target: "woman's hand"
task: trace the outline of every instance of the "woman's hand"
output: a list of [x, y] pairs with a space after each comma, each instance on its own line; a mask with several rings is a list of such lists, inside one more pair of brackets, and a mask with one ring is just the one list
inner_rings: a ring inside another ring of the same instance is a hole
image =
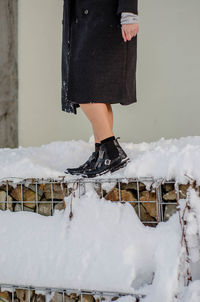
[[139, 30], [139, 26], [138, 23], [134, 23], [130, 24], [122, 24], [121, 29], [122, 33], [122, 37], [123, 37], [125, 43], [128, 39], [129, 42], [132, 38], [132, 37], [136, 36]]

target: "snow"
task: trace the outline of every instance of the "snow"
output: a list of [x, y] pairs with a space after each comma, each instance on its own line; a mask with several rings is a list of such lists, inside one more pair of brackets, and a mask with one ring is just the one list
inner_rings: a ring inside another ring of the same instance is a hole
[[[164, 178], [167, 180], [175, 179], [177, 182], [186, 183], [188, 179], [185, 174], [197, 180], [200, 185], [200, 136], [190, 136], [177, 139], [166, 139], [162, 138], [157, 141], [149, 143], [143, 142], [138, 144], [130, 143], [124, 143], [118, 140], [132, 161], [125, 167], [111, 174], [110, 172], [97, 178], [114, 178], [143, 177]], [[4, 148], [0, 149], [0, 164], [1, 168], [0, 175], [0, 179], [12, 179], [17, 182], [19, 178], [47, 178], [60, 179], [59, 176], [65, 176], [66, 180], [74, 179], [75, 176], [65, 174], [64, 170], [69, 167], [76, 167], [86, 161], [91, 153], [94, 149], [94, 138], [92, 135], [88, 142], [81, 140], [59, 141], [54, 142], [38, 147], [34, 147]]]
[[183, 297], [183, 302], [199, 302], [200, 300], [200, 280], [195, 280], [197, 281], [194, 281], [190, 284], [188, 288], [185, 288], [184, 299]]
[[[159, 223], [154, 229], [143, 225], [130, 204], [114, 203], [98, 196], [92, 185], [88, 183], [86, 193], [80, 197], [77, 189], [72, 200], [73, 218], [69, 220], [71, 196], [65, 197], [66, 207], [63, 211], [56, 210], [53, 216], [44, 216], [30, 212], [20, 212], [0, 211], [0, 266], [1, 270], [0, 283], [8, 284], [71, 288], [90, 290], [111, 291], [143, 294], [147, 296], [142, 298], [140, 302], [200, 302], [200, 198], [194, 189], [189, 189], [191, 210], [186, 215], [187, 224], [185, 229], [189, 250], [190, 269], [192, 276], [192, 280], [187, 287], [177, 275], [184, 273], [185, 265], [184, 260], [185, 250], [181, 240], [183, 231], [180, 223], [178, 211], [172, 215], [168, 221]], [[185, 173], [200, 182], [200, 137], [185, 137], [185, 138], [166, 140], [162, 138], [159, 142], [137, 144], [129, 143], [121, 143], [132, 161], [125, 169], [103, 177], [163, 177], [169, 180], [173, 178], [182, 183], [188, 182]], [[0, 150], [1, 178], [25, 178], [29, 177], [46, 178], [55, 178], [63, 175], [63, 168], [77, 166], [87, 159], [93, 148], [93, 137], [88, 142], [80, 141], [55, 142], [39, 147], [33, 147], [13, 149], [6, 148]], [[135, 302], [135, 298], [128, 296], [118, 299], [122, 302]], [[180, 201], [180, 212], [182, 214], [187, 201], [183, 199]], [[71, 175], [66, 177], [71, 180]]]
[[[1, 282], [8, 283], [27, 284], [27, 282], [38, 286], [48, 286], [105, 290], [130, 291], [130, 283], [139, 272], [143, 279], [142, 264], [149, 268], [150, 273], [153, 267], [149, 262], [152, 252], [150, 236], [146, 236], [151, 230], [145, 228], [139, 220], [131, 204], [124, 206], [120, 203], [116, 204], [103, 199], [99, 199], [95, 191], [91, 189], [80, 199], [78, 197], [73, 200], [73, 219], [69, 221], [69, 206], [63, 211], [56, 211], [55, 216], [44, 217], [36, 213], [22, 212], [18, 212], [0, 211], [0, 236], [1, 240], [0, 259], [0, 266], [3, 273], [0, 278]], [[149, 251], [146, 256], [142, 255], [142, 250], [148, 247]], [[70, 197], [67, 197], [66, 202], [70, 201]], [[144, 239], [148, 237], [149, 241]]]
[[[145, 226], [141, 223], [132, 206], [128, 204], [114, 203], [104, 199], [100, 199], [92, 187], [89, 187], [85, 195], [78, 197], [78, 191], [76, 191], [72, 202], [73, 216], [70, 221], [69, 217], [71, 196], [65, 197], [66, 209], [61, 211], [56, 210], [53, 216], [45, 217], [33, 212], [20, 212], [0, 211], [0, 236], [1, 240], [0, 259], [1, 274], [0, 283], [54, 287], [73, 288], [92, 290], [98, 290], [145, 294], [144, 302], [170, 302], [178, 286], [177, 274], [179, 261], [181, 230], [178, 213], [173, 214], [167, 222], [160, 222], [156, 228]], [[192, 302], [196, 302], [200, 292], [198, 285], [200, 281], [200, 261], [196, 259], [195, 279], [185, 291], [184, 297], [191, 297]], [[198, 216], [200, 213], [199, 208], [200, 198], [195, 195], [196, 202], [198, 197]], [[200, 232], [200, 223], [197, 228]], [[181, 300], [185, 302], [191, 300]]]

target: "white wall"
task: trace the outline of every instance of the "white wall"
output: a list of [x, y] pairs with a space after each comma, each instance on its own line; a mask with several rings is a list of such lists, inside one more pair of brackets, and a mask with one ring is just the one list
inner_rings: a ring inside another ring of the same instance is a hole
[[[200, 135], [200, 55], [200, 41], [199, 37], [200, 25], [200, 0], [159, 0], [139, 1], [140, 29], [138, 36], [137, 94], [139, 102], [126, 106], [118, 104], [113, 104], [114, 118], [114, 132], [116, 136], [120, 136], [122, 142], [132, 141], [137, 142], [157, 140], [162, 137], [169, 138], [192, 135]], [[59, 140], [83, 139], [87, 141], [92, 133], [92, 128], [79, 107], [77, 115], [66, 113], [61, 110], [61, 58], [62, 0], [19, 0], [19, 146], [37, 146]]]

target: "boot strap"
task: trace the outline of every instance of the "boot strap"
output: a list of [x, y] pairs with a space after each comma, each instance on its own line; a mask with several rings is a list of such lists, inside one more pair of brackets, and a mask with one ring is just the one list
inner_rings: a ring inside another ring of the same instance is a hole
[[104, 151], [103, 150], [99, 150], [99, 158], [103, 159], [104, 155]]

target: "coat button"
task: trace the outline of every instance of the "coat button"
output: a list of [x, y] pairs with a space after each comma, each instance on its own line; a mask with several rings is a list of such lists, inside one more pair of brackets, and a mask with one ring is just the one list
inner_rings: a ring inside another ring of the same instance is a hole
[[84, 12], [85, 15], [87, 15], [89, 11], [87, 10], [89, 9], [85, 9]]

